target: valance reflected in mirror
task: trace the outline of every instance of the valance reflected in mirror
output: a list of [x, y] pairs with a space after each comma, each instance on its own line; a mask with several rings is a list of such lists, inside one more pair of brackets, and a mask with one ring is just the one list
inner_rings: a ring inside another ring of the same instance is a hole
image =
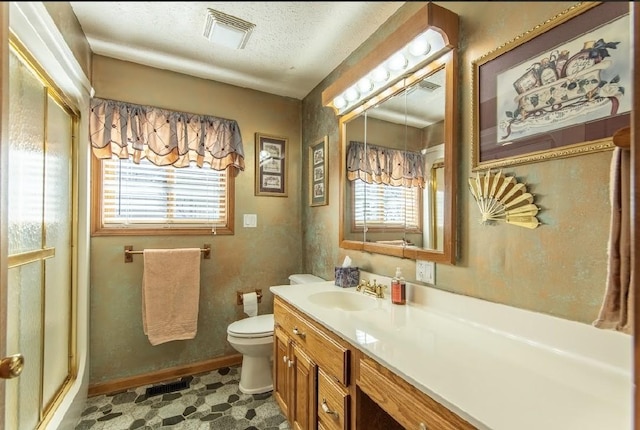
[[[340, 246], [344, 248], [405, 258], [449, 264], [455, 264], [455, 223], [456, 155], [457, 55], [458, 15], [430, 2], [411, 17], [382, 43], [341, 76], [322, 93], [323, 105], [332, 107], [340, 119], [341, 163], [340, 182]], [[387, 74], [384, 84], [364, 92], [351, 105], [340, 107], [335, 104], [341, 96], [356, 87], [362, 77], [372, 76], [380, 67], [404, 69], [392, 78]], [[419, 55], [412, 48], [417, 36], [428, 38], [430, 50]], [[405, 61], [396, 68], [391, 60], [400, 54], [415, 61]]]
[[346, 148], [346, 178], [344, 234], [345, 239], [390, 246], [411, 247], [417, 250], [426, 249], [443, 252], [442, 228], [444, 224], [443, 191], [445, 187], [443, 171], [444, 163], [445, 69], [441, 68], [430, 75], [402, 89], [395, 95], [369, 109], [345, 124]]

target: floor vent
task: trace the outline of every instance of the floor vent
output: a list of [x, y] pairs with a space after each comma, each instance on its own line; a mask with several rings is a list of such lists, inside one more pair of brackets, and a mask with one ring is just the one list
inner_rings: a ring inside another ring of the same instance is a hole
[[145, 393], [147, 397], [150, 397], [158, 395], [165, 394], [185, 389], [189, 387], [189, 380], [182, 380], [178, 381], [155, 386], [147, 388]]

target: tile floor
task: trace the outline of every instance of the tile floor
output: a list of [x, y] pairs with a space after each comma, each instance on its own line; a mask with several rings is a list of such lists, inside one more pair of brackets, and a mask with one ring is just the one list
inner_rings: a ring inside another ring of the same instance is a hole
[[289, 430], [290, 428], [271, 393], [249, 395], [241, 393], [238, 388], [241, 366], [223, 368], [207, 373], [187, 377], [169, 384], [155, 384], [151, 386], [144, 386], [115, 394], [90, 397], [75, 430], [140, 430], [163, 429], [196, 430]]

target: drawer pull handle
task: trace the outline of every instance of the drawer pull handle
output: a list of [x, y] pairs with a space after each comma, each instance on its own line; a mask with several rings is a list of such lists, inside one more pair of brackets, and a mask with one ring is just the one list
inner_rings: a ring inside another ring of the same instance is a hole
[[330, 410], [328, 406], [325, 398], [323, 398], [321, 406], [323, 411], [328, 414], [333, 415], [334, 415], [336, 419], [339, 417], [339, 416], [338, 412]]
[[427, 426], [425, 425], [427, 424], [421, 423], [419, 425], [419, 430], [428, 430]]
[[288, 363], [289, 360], [287, 356], [283, 356], [283, 361], [284, 363]]
[[292, 367], [294, 365], [294, 361], [292, 360], [288, 360], [288, 367]]
[[299, 331], [297, 327], [294, 327], [293, 332], [296, 335], [304, 339], [306, 335], [303, 332]]

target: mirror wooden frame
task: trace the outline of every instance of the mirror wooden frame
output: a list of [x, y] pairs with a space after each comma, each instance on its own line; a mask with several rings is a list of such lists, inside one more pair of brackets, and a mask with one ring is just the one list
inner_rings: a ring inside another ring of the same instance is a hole
[[[458, 65], [457, 54], [458, 32], [458, 17], [455, 13], [429, 2], [410, 18], [386, 39], [359, 62], [348, 70], [322, 93], [323, 106], [331, 106], [334, 98], [364, 75], [419, 34], [430, 28], [439, 32], [445, 40], [445, 49], [408, 77], [404, 76], [344, 115], [339, 119], [340, 149], [340, 214], [339, 239], [341, 248], [356, 250], [416, 260], [424, 260], [446, 264], [456, 264], [456, 232], [457, 228], [456, 205], [457, 174], [455, 168], [457, 164], [457, 87]], [[445, 153], [444, 176], [446, 187], [444, 194], [444, 223], [442, 251], [399, 246], [344, 239], [345, 194], [346, 184], [346, 127], [346, 123], [369, 108], [392, 96], [406, 87], [444, 66], [445, 70], [446, 88], [446, 98], [444, 128], [444, 149]]]

